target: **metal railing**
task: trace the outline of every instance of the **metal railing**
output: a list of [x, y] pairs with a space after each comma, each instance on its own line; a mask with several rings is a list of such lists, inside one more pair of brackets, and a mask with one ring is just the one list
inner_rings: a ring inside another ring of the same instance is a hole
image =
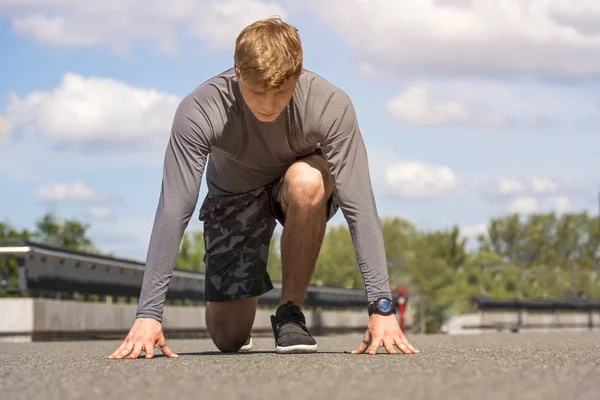
[[[11, 245], [0, 246], [0, 256], [7, 255], [17, 257], [19, 269], [19, 290], [24, 297], [28, 293], [60, 293], [70, 295], [92, 295], [135, 298], [139, 296], [142, 283], [145, 264], [135, 261], [63, 249], [32, 242], [23, 242]], [[367, 300], [364, 289], [351, 289], [317, 286], [310, 286], [307, 291], [304, 304], [310, 307], [357, 309], [366, 309]], [[166, 300], [180, 300], [186, 302], [205, 302], [205, 278], [203, 273], [179, 270], [175, 269], [169, 283]], [[281, 291], [281, 283], [273, 282], [274, 289], [259, 297], [259, 304], [274, 305], [279, 303]]]
[[475, 300], [478, 309], [482, 311], [514, 311], [537, 312], [596, 312], [600, 311], [600, 301], [587, 300], [583, 299], [567, 300], [539, 299], [515, 299], [505, 300], [493, 299], [485, 297], [480, 297]]
[[563, 328], [580, 328], [585, 327], [590, 330], [595, 329], [594, 318], [594, 314], [600, 312], [600, 302], [587, 299], [559, 300], [547, 299], [512, 299], [508, 300], [492, 299], [485, 297], [479, 297], [475, 301], [478, 310], [482, 312], [512, 312], [516, 314], [516, 319], [513, 323], [499, 322], [494, 326], [490, 326], [495, 329], [504, 326], [515, 333], [524, 328], [524, 313], [532, 314], [559, 315], [574, 314], [587, 315], [586, 322], [570, 323], [560, 323], [556, 321], [550, 323], [538, 325], [529, 323], [527, 324], [529, 328], [552, 328], [556, 329]]

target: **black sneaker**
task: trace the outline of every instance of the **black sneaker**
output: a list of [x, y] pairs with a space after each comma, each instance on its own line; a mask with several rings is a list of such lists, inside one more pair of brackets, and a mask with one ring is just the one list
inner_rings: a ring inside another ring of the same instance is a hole
[[305, 317], [300, 308], [290, 301], [286, 304], [279, 306], [274, 316], [270, 316], [275, 339], [276, 353], [313, 353], [317, 351], [317, 345], [315, 339], [311, 336], [306, 327]]

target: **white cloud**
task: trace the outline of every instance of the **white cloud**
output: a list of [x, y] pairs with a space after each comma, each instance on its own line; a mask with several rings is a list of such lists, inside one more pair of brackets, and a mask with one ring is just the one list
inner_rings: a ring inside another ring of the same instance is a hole
[[375, 1], [353, 0], [332, 0], [328, 1], [308, 0], [305, 5], [349, 42], [362, 69], [405, 78], [410, 75], [469, 76], [476, 75], [499, 76], [592, 77], [600, 75], [600, 6], [596, 0], [505, 0], [500, 7], [497, 0], [450, 1], [446, 0], [381, 0]]
[[64, 75], [59, 86], [51, 91], [39, 91], [31, 93], [22, 98], [13, 93], [9, 97], [6, 113], [11, 125], [11, 131], [18, 134], [39, 136], [56, 141], [67, 146], [89, 145], [97, 149], [104, 146], [123, 149], [126, 143], [128, 152], [141, 148], [163, 147], [169, 135], [173, 116], [180, 101], [179, 97], [152, 89], [138, 88], [109, 78], [85, 77], [69, 73]]
[[570, 211], [571, 211], [571, 207], [572, 203], [570, 198], [566, 196], [557, 196], [549, 199], [550, 204], [550, 208], [560, 214], [561, 213], [566, 213]]
[[[480, 188], [486, 198], [504, 198], [517, 196], [526, 197], [543, 197], [556, 192], [560, 189], [559, 183], [555, 180], [544, 177], [537, 177], [528, 179], [504, 178], [489, 181]], [[478, 183], [473, 184], [478, 186]]]
[[8, 125], [8, 120], [5, 115], [0, 115], [0, 143], [1, 143], [7, 139], [8, 135], [9, 128]]
[[176, 50], [179, 37], [184, 35], [205, 41], [208, 47], [213, 49], [233, 46], [233, 42], [243, 27], [256, 20], [276, 15], [285, 17], [285, 10], [274, 1], [250, 0], [149, 0], [142, 2], [138, 0], [105, 0], [99, 2], [68, 0], [0, 0], [0, 16], [7, 16], [12, 22], [12, 29], [15, 34], [55, 46], [70, 47], [105, 45], [115, 52], [124, 52], [135, 42], [153, 43], [161, 52], [172, 52]]
[[576, 126], [596, 126], [600, 121], [599, 105], [596, 91], [576, 86], [544, 85], [527, 82], [503, 82], [492, 80], [457, 80], [448, 81], [422, 81], [416, 82], [388, 101], [386, 108], [389, 116], [396, 120], [412, 125], [467, 125], [479, 127], [489, 127], [513, 125], [530, 128], [542, 128], [549, 125]]
[[537, 178], [532, 180], [531, 185], [533, 191], [537, 193], [549, 193], [553, 192], [557, 190], [558, 186], [555, 182], [549, 179], [545, 178]]
[[434, 198], [442, 196], [448, 193], [454, 189], [457, 183], [457, 177], [451, 168], [447, 166], [432, 165], [416, 161], [408, 161], [404, 162], [400, 162], [387, 166], [386, 171], [386, 180], [391, 192], [397, 196], [414, 199]]
[[528, 214], [538, 212], [556, 212], [560, 214], [571, 211], [572, 202], [570, 198], [566, 196], [555, 196], [541, 199], [529, 196], [525, 196], [521, 197], [514, 198], [509, 204], [508, 207], [509, 212], [513, 213]]
[[39, 200], [47, 202], [62, 202], [85, 203], [93, 203], [107, 200], [105, 196], [81, 182], [74, 182], [72, 183], [56, 183], [39, 188], [37, 195]]
[[85, 215], [88, 217], [95, 219], [102, 220], [107, 219], [111, 214], [111, 210], [109, 207], [103, 206], [91, 206], [85, 211]]
[[[13, 19], [12, 24], [12, 28], [13, 32], [20, 36], [27, 36], [35, 38], [39, 41], [58, 46], [65, 47], [76, 47], [100, 44], [100, 37], [90, 32], [86, 32], [85, 27], [81, 26], [75, 28], [73, 23], [66, 18], [59, 16], [48, 16], [36, 14], [31, 14], [23, 17]], [[75, 29], [79, 34], [69, 34]]]
[[498, 193], [502, 195], [509, 195], [520, 194], [526, 191], [527, 187], [526, 183], [522, 181], [514, 179], [509, 179], [503, 178], [498, 181]]
[[488, 224], [484, 223], [479, 223], [481, 224], [477, 224], [464, 226], [460, 228], [462, 236], [468, 238], [476, 238], [480, 235], [486, 235], [488, 231]]
[[436, 103], [431, 102], [425, 89], [421, 87], [412, 87], [404, 92], [393, 98], [388, 102], [387, 107], [388, 114], [394, 118], [410, 124], [419, 125], [441, 125], [464, 122], [470, 118], [469, 112], [465, 105], [456, 101], [451, 101]]
[[572, 182], [544, 177], [536, 177], [527, 179], [504, 178], [491, 181], [479, 186], [474, 182], [469, 186], [470, 190], [475, 192], [479, 191], [483, 196], [484, 200], [506, 204], [509, 213], [516, 213], [527, 214], [537, 212], [551, 212], [564, 213], [572, 210], [573, 202], [573, 197], [586, 196], [590, 194], [588, 190], [581, 191], [579, 187]]
[[571, 27], [577, 31], [589, 35], [596, 35], [600, 34], [600, 5], [596, 0], [581, 0], [574, 2], [567, 0], [553, 1], [550, 7], [550, 13], [555, 20], [564, 25]]
[[510, 213], [529, 214], [537, 212], [539, 205], [539, 203], [537, 199], [533, 197], [518, 197], [511, 201], [508, 206], [508, 210]]

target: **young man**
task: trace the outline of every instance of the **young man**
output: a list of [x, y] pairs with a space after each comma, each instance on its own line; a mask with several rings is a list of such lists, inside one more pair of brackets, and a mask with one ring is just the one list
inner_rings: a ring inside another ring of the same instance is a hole
[[363, 343], [353, 352], [375, 354], [382, 346], [390, 353], [396, 353], [395, 346], [405, 353], [419, 353], [405, 338], [394, 315], [382, 234], [370, 181], [366, 151], [352, 103], [345, 93], [319, 76], [303, 68], [303, 52], [297, 29], [277, 19], [260, 20], [245, 28], [236, 39], [234, 67], [206, 81], [184, 98], [176, 112], [165, 157], [162, 188], [152, 233], [136, 320], [125, 340], [109, 358], [137, 358], [143, 350], [150, 359], [156, 346], [168, 357], [178, 357], [167, 347], [161, 326], [164, 300], [183, 234], [198, 201], [200, 183], [205, 169], [208, 192], [200, 211], [200, 218], [204, 223], [206, 254], [206, 325], [215, 344], [222, 352], [234, 352], [251, 347], [250, 334], [255, 316], [258, 296], [273, 288], [266, 270], [270, 242], [277, 220], [284, 226], [281, 242], [282, 276], [281, 304], [272, 318], [277, 353], [316, 352], [317, 344], [306, 328], [301, 306], [316, 263], [328, 219], [341, 207], [351, 231], [358, 261], [366, 287], [369, 317], [368, 327]]

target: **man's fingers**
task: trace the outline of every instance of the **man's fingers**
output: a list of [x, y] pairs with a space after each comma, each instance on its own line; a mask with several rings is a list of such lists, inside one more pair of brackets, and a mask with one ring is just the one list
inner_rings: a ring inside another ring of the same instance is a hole
[[359, 346], [358, 348], [353, 351], [352, 350], [352, 354], [360, 354], [364, 353], [367, 348], [369, 344], [369, 342], [364, 340], [363, 341]]
[[380, 337], [377, 337], [373, 338], [372, 342], [368, 349], [368, 353], [371, 355], [373, 355], [377, 353], [379, 349], [382, 345], [382, 340]]
[[121, 359], [125, 357], [131, 353], [134, 347], [134, 342], [130, 340], [124, 345], [126, 346], [122, 348], [114, 358]]
[[385, 349], [389, 354], [397, 354], [397, 352], [394, 347], [394, 340], [391, 338], [385, 338], [383, 342]]
[[163, 345], [165, 346], [160, 347], [160, 349], [165, 356], [169, 358], [176, 358], [180, 357], [176, 353], [172, 352], [170, 348], [165, 344]]
[[128, 358], [133, 359], [137, 359], [141, 353], [143, 348], [143, 343], [138, 341], [138, 342], [135, 343], [135, 346], [131, 354]]
[[412, 352], [417, 354], [420, 353], [420, 350], [417, 349], [413, 346], [405, 339], [406, 344], [408, 347]]
[[166, 357], [171, 358], [177, 358], [178, 356], [176, 353], [172, 352], [170, 348], [167, 346], [165, 337], [161, 334], [157, 343], [157, 346]]
[[408, 340], [404, 334], [403, 333], [399, 339], [411, 352], [416, 354], [420, 353], [420, 350], [416, 349]]
[[119, 353], [123, 350], [124, 350], [128, 343], [128, 339], [126, 338], [120, 345], [112, 354], [107, 357], [110, 359], [120, 358], [119, 357]]
[[144, 358], [150, 359], [154, 357], [154, 348], [158, 347], [167, 358], [175, 358], [180, 357], [168, 347], [163, 339], [161, 342], [162, 346], [158, 344], [155, 346], [151, 340], [141, 341], [134, 342], [136, 341], [131, 340], [123, 342], [119, 348], [107, 358], [114, 359], [122, 359], [126, 357], [132, 359], [137, 359], [144, 350], [146, 354]]
[[146, 354], [145, 358], [149, 359], [153, 358], [154, 354], [154, 343], [151, 342], [153, 341], [146, 341], [144, 344], [144, 349]]
[[406, 354], [410, 354], [413, 353], [412, 349], [411, 348], [412, 346], [409, 347], [409, 344], [406, 343], [409, 343], [405, 341], [400, 338], [396, 338], [395, 343], [396, 345], [400, 350], [401, 351]]
[[359, 347], [353, 351], [352, 350], [352, 354], [361, 354], [365, 352], [367, 348], [370, 343], [371, 339], [370, 331], [368, 329], [363, 337], [363, 341]]

